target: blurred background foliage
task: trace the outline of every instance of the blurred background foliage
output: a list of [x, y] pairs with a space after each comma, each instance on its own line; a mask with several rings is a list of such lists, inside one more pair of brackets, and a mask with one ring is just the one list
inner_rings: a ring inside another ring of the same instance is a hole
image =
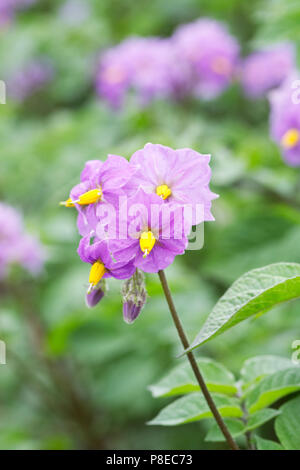
[[[93, 310], [86, 309], [84, 299], [88, 267], [79, 260], [76, 251], [79, 239], [75, 212], [58, 207], [58, 201], [65, 199], [78, 177], [85, 161], [114, 153], [128, 157], [147, 142], [160, 143], [176, 148], [185, 147], [212, 154], [213, 190], [220, 195], [213, 208], [216, 221], [205, 225], [205, 247], [200, 251], [190, 251], [167, 270], [177, 306], [190, 338], [194, 338], [214, 304], [232, 281], [247, 270], [277, 261], [300, 261], [299, 245], [300, 225], [299, 171], [284, 164], [277, 148], [269, 139], [267, 101], [246, 101], [237, 84], [213, 102], [188, 101], [183, 103], [157, 102], [144, 109], [138, 109], [130, 99], [122, 111], [115, 113], [98, 99], [93, 88], [93, 76], [100, 50], [133, 34], [169, 36], [177, 25], [205, 15], [225, 21], [240, 43], [244, 54], [263, 44], [285, 39], [293, 40], [300, 52], [299, 18], [300, 4], [295, 0], [257, 0], [250, 2], [235, 0], [151, 0], [93, 0], [80, 2], [84, 15], [72, 18], [68, 11], [71, 3], [57, 0], [42, 0], [19, 14], [11, 25], [0, 31], [0, 78], [4, 80], [28, 61], [43, 56], [52, 64], [55, 76], [51, 83], [21, 104], [9, 99], [6, 105], [0, 105], [0, 132], [1, 148], [0, 199], [22, 210], [29, 230], [40, 235], [48, 250], [48, 259], [43, 273], [36, 282], [19, 272], [8, 283], [8, 292], [1, 294], [0, 313], [0, 337], [7, 342], [7, 366], [0, 366], [0, 449], [73, 449], [77, 448], [128, 449], [210, 448], [210, 444], [202, 442], [204, 423], [169, 428], [149, 427], [145, 425], [169, 399], [153, 400], [147, 388], [180, 360], [175, 358], [180, 349], [156, 275], [147, 276], [148, 303], [138, 321], [130, 327], [123, 322], [119, 282], [110, 282], [110, 294]], [[197, 353], [217, 359], [235, 373], [249, 356], [271, 353], [291, 357], [291, 342], [300, 337], [299, 303], [285, 305], [258, 319], [246, 322], [201, 348]], [[270, 430], [266, 426], [265, 437], [270, 438]]]

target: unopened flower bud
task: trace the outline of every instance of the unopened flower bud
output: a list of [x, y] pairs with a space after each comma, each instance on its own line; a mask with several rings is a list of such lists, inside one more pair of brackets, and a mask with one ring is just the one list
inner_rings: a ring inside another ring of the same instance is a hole
[[105, 294], [107, 289], [106, 290], [105, 280], [102, 279], [98, 285], [92, 289], [89, 289], [86, 295], [86, 303], [87, 307], [91, 308], [94, 307], [101, 301]]
[[133, 276], [124, 282], [122, 289], [123, 301], [123, 315], [125, 322], [129, 324], [134, 322], [140, 313], [146, 302], [147, 296], [146, 288], [145, 287], [144, 276], [142, 272], [137, 269]]

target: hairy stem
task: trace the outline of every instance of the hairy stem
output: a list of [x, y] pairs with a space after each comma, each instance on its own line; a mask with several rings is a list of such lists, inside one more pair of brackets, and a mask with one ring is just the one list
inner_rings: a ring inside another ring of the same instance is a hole
[[[219, 412], [207, 387], [196, 361], [193, 353], [189, 352], [187, 355], [190, 364], [198, 383], [200, 388], [211, 411], [230, 448], [233, 450], [240, 450], [230, 433]], [[176, 328], [182, 344], [185, 349], [189, 348], [189, 343], [178, 315], [171, 294], [164, 271], [160, 270], [158, 273], [161, 283], [169, 308], [171, 314]]]
[[[253, 440], [251, 431], [247, 431], [245, 434], [246, 439], [247, 447], [249, 450], [256, 450]], [[248, 422], [248, 412], [244, 401], [242, 401], [241, 406], [243, 413], [242, 421], [244, 424], [246, 426]], [[242, 396], [238, 394], [239, 399]]]

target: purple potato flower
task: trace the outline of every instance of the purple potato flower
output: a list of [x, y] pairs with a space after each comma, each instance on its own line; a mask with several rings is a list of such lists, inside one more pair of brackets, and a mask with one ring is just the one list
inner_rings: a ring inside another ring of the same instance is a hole
[[26, 64], [17, 71], [13, 76], [8, 79], [8, 92], [12, 98], [19, 102], [23, 101], [41, 89], [53, 79], [54, 72], [52, 67], [47, 61], [43, 60], [36, 60]]
[[179, 61], [171, 40], [153, 37], [147, 38], [143, 38], [133, 37], [126, 40], [120, 44], [106, 51], [102, 54], [96, 78], [96, 88], [99, 95], [110, 103], [113, 108], [120, 108], [128, 91], [132, 89], [137, 95], [141, 105], [147, 104], [154, 99], [169, 98], [173, 98], [180, 97], [185, 86], [188, 76], [188, 71], [183, 63]]
[[4, 278], [8, 273], [9, 267], [14, 264], [18, 264], [33, 275], [39, 274], [42, 269], [45, 256], [44, 250], [39, 241], [32, 236], [26, 233], [23, 224], [23, 219], [20, 213], [10, 206], [1, 202], [0, 205], [0, 278]]
[[119, 229], [117, 238], [113, 240], [109, 240], [109, 246], [113, 256], [117, 261], [124, 262], [131, 260], [134, 262], [135, 267], [147, 272], [157, 272], [164, 269], [172, 263], [176, 255], [183, 254], [187, 246], [188, 241], [186, 235], [186, 229], [183, 216], [183, 212], [181, 207], [175, 207], [168, 210], [167, 206], [161, 198], [155, 194], [146, 194], [143, 189], [139, 189], [133, 196], [128, 198], [124, 207], [121, 207], [119, 214], [120, 219], [118, 225]]
[[82, 236], [88, 235], [92, 229], [96, 231], [98, 222], [101, 221], [103, 214], [112, 210], [112, 207], [117, 208], [119, 204], [119, 197], [125, 194], [123, 188], [134, 174], [135, 170], [125, 158], [110, 154], [105, 162], [94, 160], [87, 162], [81, 176], [81, 182], [72, 189], [69, 198], [61, 203], [67, 207], [75, 205], [79, 213], [77, 224], [79, 231]]
[[268, 49], [256, 52], [248, 56], [243, 62], [241, 68], [241, 81], [245, 94], [252, 98], [257, 98], [261, 97], [274, 88], [279, 86], [288, 76], [294, 67], [295, 61], [295, 51], [293, 45], [288, 43], [283, 44], [279, 44]]
[[102, 279], [113, 277], [119, 279], [125, 279], [129, 278], [133, 275], [135, 268], [131, 260], [126, 260], [121, 262], [117, 262], [112, 258], [108, 243], [106, 240], [99, 240], [95, 237], [92, 244], [90, 244], [92, 233], [82, 238], [79, 244], [78, 253], [82, 261], [91, 264], [91, 268], [89, 278], [89, 287], [86, 300], [89, 306], [92, 306], [99, 302], [103, 296], [100, 292], [94, 292], [92, 297], [89, 297], [94, 290], [99, 291], [103, 287], [99, 284]]
[[179, 26], [173, 36], [174, 47], [176, 48], [181, 64], [187, 63], [190, 70], [191, 82], [191, 92], [204, 99], [210, 99], [219, 95], [222, 91], [228, 87], [235, 77], [237, 67], [239, 60], [239, 45], [235, 38], [233, 38], [222, 24], [214, 20], [207, 18], [201, 18], [191, 23]]
[[81, 182], [87, 181], [93, 177], [93, 174], [101, 168], [103, 164], [103, 161], [99, 160], [90, 160], [85, 163], [85, 165], [83, 171], [81, 172], [80, 179]]
[[299, 88], [300, 81], [296, 75], [292, 75], [283, 83], [281, 87], [272, 92], [269, 97], [271, 109], [270, 118], [270, 123], [271, 137], [280, 147], [284, 158], [288, 165], [293, 166], [300, 166], [300, 103], [299, 94], [293, 85], [298, 83]]
[[135, 152], [131, 157], [130, 164], [137, 169], [127, 186], [131, 193], [139, 187], [148, 193], [156, 194], [162, 198], [165, 203], [174, 206], [190, 206], [191, 212], [189, 219], [190, 225], [195, 225], [205, 221], [215, 220], [211, 213], [211, 201], [217, 197], [209, 188], [209, 184], [211, 176], [211, 170], [209, 166], [210, 155], [205, 155], [188, 148], [175, 150], [162, 145], [148, 143], [144, 148]]

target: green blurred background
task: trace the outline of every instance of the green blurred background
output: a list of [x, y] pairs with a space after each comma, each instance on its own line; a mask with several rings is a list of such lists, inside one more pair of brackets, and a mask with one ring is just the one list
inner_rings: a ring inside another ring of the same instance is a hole
[[[0, 199], [22, 210], [29, 230], [39, 235], [47, 247], [48, 259], [43, 273], [36, 281], [19, 272], [9, 283], [10, 295], [2, 295], [0, 303], [0, 337], [7, 343], [7, 365], [0, 365], [0, 449], [7, 449], [196, 449], [213, 447], [203, 441], [205, 422], [170, 428], [145, 425], [169, 399], [153, 400], [147, 387], [180, 361], [176, 356], [180, 348], [156, 275], [147, 276], [148, 302], [137, 322], [129, 326], [123, 322], [119, 282], [110, 282], [110, 293], [93, 311], [86, 308], [84, 298], [89, 267], [78, 259], [76, 251], [79, 240], [75, 211], [58, 207], [58, 201], [65, 199], [78, 178], [85, 161], [93, 158], [104, 159], [109, 152], [127, 157], [148, 142], [165, 144], [174, 148], [190, 147], [203, 153], [211, 153], [213, 170], [212, 189], [221, 196], [212, 206], [216, 221], [205, 225], [205, 248], [179, 257], [167, 272], [178, 309], [190, 339], [194, 338], [217, 299], [236, 278], [247, 270], [277, 261], [300, 261], [299, 243], [300, 229], [299, 171], [285, 166], [276, 146], [269, 139], [269, 113], [267, 101], [246, 101], [238, 85], [232, 87], [218, 99], [208, 103], [192, 100], [186, 103], [157, 102], [142, 110], [130, 103], [119, 113], [113, 112], [96, 96], [93, 86], [93, 76], [99, 50], [132, 34], [169, 36], [177, 25], [205, 16], [223, 20], [239, 41], [244, 55], [266, 43], [291, 39], [300, 51], [300, 2], [289, 0], [256, 0], [251, 2], [238, 0], [98, 0], [85, 0], [86, 13], [80, 21], [71, 21], [62, 14], [63, 1], [43, 0], [19, 14], [11, 25], [0, 33], [0, 80], [36, 57], [47, 57], [54, 66], [55, 76], [51, 83], [23, 103], [9, 101], [0, 107]], [[242, 324], [204, 346], [196, 353], [219, 360], [234, 372], [238, 371], [244, 360], [254, 355], [271, 353], [291, 357], [291, 342], [300, 337], [299, 303], [285, 305], [260, 318]]]

